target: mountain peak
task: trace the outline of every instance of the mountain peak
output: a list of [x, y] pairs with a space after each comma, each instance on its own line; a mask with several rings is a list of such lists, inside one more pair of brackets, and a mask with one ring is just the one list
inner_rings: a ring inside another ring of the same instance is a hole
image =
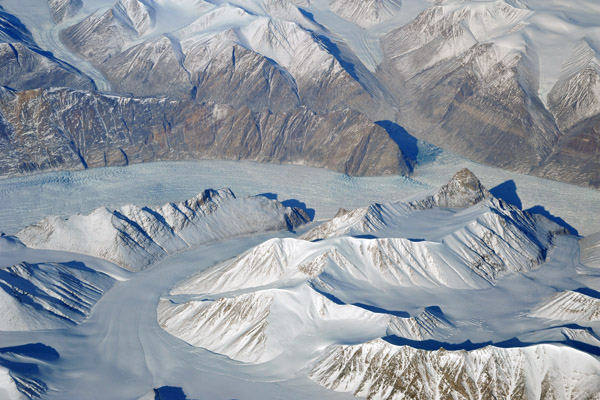
[[486, 198], [490, 197], [491, 193], [484, 187], [476, 176], [468, 168], [464, 168], [457, 172], [446, 185], [442, 186], [434, 196], [435, 204], [440, 207], [467, 207], [476, 204]]

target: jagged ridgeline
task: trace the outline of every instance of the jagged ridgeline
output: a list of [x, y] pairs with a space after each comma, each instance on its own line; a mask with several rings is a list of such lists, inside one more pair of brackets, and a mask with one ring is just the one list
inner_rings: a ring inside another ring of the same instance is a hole
[[[51, 0], [47, 7], [29, 6], [0, 8], [0, 174], [7, 175], [54, 169], [72, 169], [162, 160], [209, 158], [240, 159], [279, 163], [301, 163], [356, 175], [409, 174], [414, 166], [414, 153], [399, 140], [397, 123], [419, 138], [490, 165], [594, 187], [600, 186], [599, 143], [600, 104], [597, 20], [593, 0], [585, 0], [582, 6], [531, 0], [413, 2], [409, 5], [397, 0], [255, 0], [226, 2], [157, 0]], [[552, 21], [559, 21], [564, 30], [559, 35]]]
[[287, 229], [291, 230], [310, 221], [310, 217], [300, 208], [283, 206], [280, 202], [261, 196], [237, 198], [230, 189], [215, 190], [207, 189], [194, 198], [177, 203], [168, 203], [162, 206], [149, 206], [141, 207], [130, 204], [112, 210], [102, 206], [87, 215], [78, 214], [67, 217], [51, 216], [20, 231], [17, 236], [29, 247], [62, 250], [91, 255], [107, 259], [131, 271], [139, 271], [152, 265], [173, 253], [234, 236], [246, 235], [254, 233]]
[[[577, 247], [577, 239], [569, 235], [567, 230], [544, 217], [523, 211], [494, 197], [467, 168], [462, 170], [437, 191], [420, 195], [407, 201], [373, 205], [349, 211], [343, 209], [336, 217], [296, 238], [271, 239], [234, 258], [184, 280], [160, 300], [157, 313], [159, 325], [171, 334], [191, 344], [248, 364], [274, 365], [298, 363], [316, 383], [330, 389], [373, 399], [594, 398], [600, 389], [600, 364], [594, 356], [600, 347], [597, 333], [600, 309], [597, 293], [590, 289], [561, 290], [561, 286], [579, 278], [575, 267], [559, 257]], [[545, 275], [563, 273], [550, 283]]]
[[[310, 220], [306, 212], [260, 195], [238, 199], [229, 189], [209, 189], [188, 200], [156, 206], [127, 205], [63, 217], [49, 217], [20, 231], [16, 236], [0, 235], [0, 257], [11, 262], [0, 268], [0, 336], [23, 346], [0, 347], [0, 398], [51, 397], [81, 398], [76, 394], [105, 384], [115, 372], [144, 378], [151, 369], [163, 373], [169, 368], [181, 368], [163, 380], [185, 388], [197, 398], [207, 391], [207, 369], [218, 371], [218, 382], [212, 390], [219, 398], [225, 382], [236, 390], [248, 377], [271, 390], [288, 391], [299, 383], [306, 388], [285, 398], [330, 398], [334, 391], [375, 399], [483, 399], [490, 398], [595, 399], [600, 389], [600, 297], [597, 291], [598, 236], [592, 234], [583, 241], [543, 215], [532, 214], [493, 196], [469, 169], [461, 169], [442, 187], [398, 201], [341, 211], [330, 220], [296, 234]], [[141, 397], [155, 381], [138, 384], [134, 398], [154, 398], [157, 394]], [[115, 396], [133, 385], [128, 379]], [[91, 381], [80, 374], [87, 367]], [[188, 385], [200, 376], [200, 386]], [[66, 375], [75, 377], [63, 384]], [[270, 239], [260, 242], [271, 231]]]

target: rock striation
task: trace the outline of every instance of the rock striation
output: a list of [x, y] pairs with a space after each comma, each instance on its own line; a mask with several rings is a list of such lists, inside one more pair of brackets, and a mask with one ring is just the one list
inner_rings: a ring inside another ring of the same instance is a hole
[[66, 168], [77, 169], [164, 160], [207, 159], [214, 158], [282, 163], [297, 163], [329, 168], [350, 175], [384, 175], [406, 173], [413, 167], [384, 129], [371, 122], [358, 112], [347, 109], [326, 114], [315, 114], [303, 106], [287, 113], [255, 112], [247, 108], [237, 109], [227, 105], [199, 104], [191, 101], [161, 98], [142, 99], [63, 89], [39, 90], [17, 92], [0, 90], [0, 150], [4, 156], [0, 165], [0, 174], [7, 175]]
[[472, 351], [448, 351], [441, 349], [434, 351], [420, 350], [405, 346], [394, 346], [380, 339], [364, 344], [332, 347], [316, 362], [309, 376], [318, 383], [331, 389], [373, 399], [434, 398], [446, 399], [452, 398], [471, 399], [494, 398], [532, 398], [545, 399], [594, 398], [600, 387], [597, 377], [600, 372], [600, 364], [591, 356], [573, 349], [547, 345], [539, 345], [523, 348], [507, 348], [487, 347]]

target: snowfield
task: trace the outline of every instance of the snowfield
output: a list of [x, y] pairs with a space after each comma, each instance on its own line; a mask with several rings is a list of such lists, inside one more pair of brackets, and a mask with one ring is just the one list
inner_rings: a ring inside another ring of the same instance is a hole
[[411, 178], [399, 176], [383, 177], [352, 177], [327, 170], [297, 165], [274, 165], [245, 162], [218, 161], [164, 162], [66, 172], [57, 172], [0, 180], [0, 202], [6, 207], [0, 207], [0, 231], [12, 234], [51, 215], [87, 214], [99, 207], [117, 208], [127, 203], [141, 206], [178, 201], [193, 197], [206, 188], [229, 188], [239, 197], [263, 194], [292, 206], [304, 206], [314, 213], [314, 219], [322, 221], [333, 217], [340, 208], [353, 209], [371, 204], [401, 200], [424, 190], [436, 188], [446, 183], [455, 172], [465, 167], [470, 169], [493, 194], [525, 209], [562, 219], [582, 236], [600, 232], [600, 191], [510, 172], [474, 163], [448, 152], [434, 153], [430, 156], [423, 150], [423, 159]]
[[[355, 177], [302, 165], [207, 160], [154, 163], [0, 178], [0, 400], [53, 399], [354, 399], [485, 399], [489, 398], [600, 399], [600, 191], [487, 167], [423, 142], [381, 130], [386, 140], [411, 141], [400, 146], [406, 153], [406, 170], [416, 162], [412, 176]], [[526, 128], [494, 127], [527, 139], [502, 149], [502, 141], [484, 133], [478, 153], [492, 149], [495, 164], [533, 173], [561, 149], [555, 142], [572, 128], [598, 114], [600, 99], [600, 7], [597, 0], [164, 0], [3, 0], [1, 6], [28, 27], [34, 44], [92, 80], [96, 89], [109, 97], [129, 92], [147, 102], [154, 96], [191, 98], [220, 86], [201, 101], [229, 103], [247, 95], [239, 82], [259, 82], [252, 100], [287, 110], [300, 106], [316, 115], [338, 109], [362, 112], [382, 128], [399, 116], [417, 125], [422, 114], [454, 113], [450, 107], [412, 110], [404, 102], [420, 101], [409, 89], [428, 94], [427, 104], [453, 90], [453, 86], [421, 85], [419, 75], [461, 81], [450, 70], [468, 60], [474, 83], [498, 76], [485, 88], [499, 88], [475, 113], [507, 97], [518, 106], [505, 108]], [[506, 149], [524, 149], [532, 137], [533, 164], [526, 151], [508, 159]], [[562, 171], [576, 176], [595, 173], [577, 168], [581, 157]], [[228, 117], [224, 106], [213, 106], [214, 119]], [[487, 130], [460, 124], [460, 135]], [[436, 139], [436, 120], [426, 130]], [[394, 91], [403, 79], [412, 84]], [[82, 168], [90, 165], [79, 151]], [[125, 164], [132, 162], [121, 148]], [[104, 165], [114, 161], [104, 153]]]
[[[578, 237], [569, 234], [565, 226], [582, 231], [596, 229], [591, 214], [598, 198], [597, 192], [469, 164], [443, 153], [435, 160], [418, 168], [414, 177], [356, 178], [304, 166], [222, 162], [161, 163], [14, 178], [0, 181], [0, 195], [11, 211], [1, 208], [3, 228], [9, 235], [19, 231], [25, 243], [46, 243], [46, 249], [27, 248], [15, 235], [0, 237], [0, 306], [22, 319], [2, 320], [0, 366], [8, 368], [2, 388], [12, 397], [35, 393], [49, 399], [80, 398], [153, 398], [153, 390], [182, 390], [188, 398], [207, 399], [256, 398], [352, 398], [354, 393], [385, 398], [394, 385], [344, 367], [346, 362], [356, 366], [357, 359], [334, 356], [363, 347], [360, 370], [379, 374], [380, 358], [370, 348], [376, 343], [390, 360], [419, 359], [424, 365], [441, 360], [514, 369], [516, 382], [535, 382], [527, 390], [536, 393], [549, 389], [567, 399], [572, 393], [594, 394], [594, 374], [600, 371], [597, 294], [600, 287], [598, 268], [580, 263]], [[179, 225], [165, 207], [148, 206], [192, 197], [208, 186], [231, 186], [240, 201], [219, 190], [223, 197], [211, 211]], [[113, 235], [104, 236], [77, 223], [96, 214], [48, 218], [44, 224], [34, 224], [52, 215], [86, 214], [102, 205]], [[475, 376], [465, 367], [465, 383], [481, 389], [490, 382], [498, 383], [499, 392], [524, 390], [491, 371]], [[281, 218], [293, 205], [319, 220], [338, 216], [322, 225], [315, 223], [291, 232]], [[122, 247], [125, 253], [101, 245], [121, 236], [141, 245], [147, 239], [166, 252], [157, 258], [148, 252], [153, 246]], [[574, 201], [591, 203], [585, 223], [558, 220]], [[265, 220], [248, 219], [248, 210], [274, 206], [275, 231], [264, 235]], [[93, 257], [129, 254], [125, 260], [145, 260], [141, 272], [129, 272], [108, 261]], [[438, 190], [443, 176], [449, 178], [464, 165], [482, 172], [484, 188], [465, 173]], [[224, 233], [207, 241], [193, 241], [200, 225]], [[96, 241], [104, 251], [88, 251], [71, 245]], [[117, 214], [131, 222], [128, 229], [110, 223]], [[10, 350], [41, 343], [32, 354]], [[569, 365], [555, 363], [558, 354], [568, 354]], [[449, 373], [441, 363], [435, 367], [439, 378]], [[538, 383], [559, 375], [564, 378], [549, 385]], [[527, 214], [510, 203], [530, 208], [539, 214]], [[443, 346], [457, 354], [430, 352]], [[35, 367], [14, 368], [16, 361]], [[545, 190], [553, 196], [532, 196]], [[261, 197], [240, 197], [261, 192]], [[36, 287], [23, 285], [27, 279]]]
[[[436, 192], [415, 197], [412, 201], [370, 206], [340, 215], [301, 236], [315, 242], [290, 238], [269, 240], [235, 258], [186, 279], [159, 301], [158, 322], [169, 333], [194, 346], [204, 348], [236, 360], [274, 370], [302, 370], [309, 365], [311, 379], [328, 388], [371, 398], [444, 398], [460, 395], [470, 398], [502, 397], [569, 398], [593, 396], [599, 387], [600, 362], [588, 354], [556, 345], [565, 344], [597, 354], [598, 309], [596, 283], [599, 271], [580, 265], [577, 255], [578, 241], [568, 231], [542, 216], [530, 214], [493, 197], [468, 170], [462, 170]], [[455, 375], [464, 384], [454, 387]], [[565, 332], [564, 321], [572, 323]], [[567, 365], [557, 360], [567, 357]]]

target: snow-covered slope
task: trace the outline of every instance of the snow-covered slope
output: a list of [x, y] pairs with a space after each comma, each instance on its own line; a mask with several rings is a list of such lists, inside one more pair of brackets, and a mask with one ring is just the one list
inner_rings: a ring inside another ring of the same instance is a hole
[[[527, 291], [524, 281], [547, 261], [547, 254], [553, 250], [555, 235], [565, 233], [563, 229], [544, 219], [537, 219], [492, 197], [476, 178], [462, 179], [467, 173], [462, 171], [436, 194], [427, 194], [391, 209], [374, 206], [364, 209], [372, 212], [366, 220], [359, 212], [353, 227], [370, 227], [372, 235], [336, 236], [313, 242], [293, 238], [271, 239], [228, 261], [190, 277], [173, 288], [170, 294], [161, 300], [158, 310], [158, 323], [171, 334], [191, 344], [249, 363], [261, 363], [288, 357], [299, 352], [310, 357], [328, 345], [338, 343], [360, 343], [380, 337], [394, 337], [410, 343], [449, 343], [454, 346], [471, 338], [486, 341], [505, 341], [517, 332], [535, 335], [538, 328], [527, 315], [535, 296], [523, 304], [515, 305], [505, 285], [512, 285]], [[512, 318], [503, 307], [516, 307], [519, 311], [519, 322], [489, 332], [478, 318]], [[511, 304], [498, 305], [496, 310], [486, 310], [486, 305], [501, 299]], [[433, 199], [445, 206], [450, 202], [465, 208], [438, 207]], [[332, 315], [349, 316], [332, 321]], [[558, 340], [569, 340], [558, 332]], [[332, 333], [344, 331], [344, 338]], [[311, 344], [306, 344], [306, 337], [313, 338]], [[544, 288], [538, 293], [546, 293], [552, 289]], [[461, 299], [451, 299], [458, 292]]]
[[395, 14], [401, 10], [402, 0], [355, 0], [351, 1], [343, 0], [330, 0], [329, 6], [332, 11], [344, 18], [355, 23], [364, 28], [367, 28], [390, 19]]
[[[259, 363], [268, 361], [285, 353], [298, 352], [298, 346], [307, 341], [311, 342], [304, 351], [310, 353], [318, 346], [344, 340], [353, 342], [360, 341], [368, 334], [378, 336], [384, 335], [392, 320], [397, 319], [384, 314], [371, 312], [356, 306], [336, 303], [314, 290], [310, 285], [304, 284], [294, 287], [284, 287], [243, 294], [232, 298], [220, 297], [215, 300], [190, 301], [180, 304], [174, 304], [167, 300], [162, 300], [158, 307], [158, 322], [169, 333], [193, 345], [226, 355], [234, 359], [250, 363]], [[421, 332], [416, 326], [409, 331]]]
[[114, 279], [100, 272], [95, 271], [78, 262], [72, 262], [68, 264], [48, 263], [30, 264], [22, 261], [22, 263], [0, 269], [0, 330], [7, 331], [14, 331], [57, 328], [80, 323], [88, 316], [93, 306], [114, 283]]
[[0, 366], [0, 398], [8, 400], [22, 400], [26, 399], [25, 395], [20, 392], [15, 381], [11, 375], [9, 369]]
[[2, 232], [0, 234], [0, 252], [16, 250], [24, 248], [25, 246], [19, 239], [14, 236], [10, 236], [6, 235]]
[[18, 400], [35, 399], [40, 398], [45, 395], [48, 390], [47, 384], [34, 375], [39, 372], [38, 365], [54, 361], [59, 359], [59, 354], [52, 348], [41, 343], [32, 343], [23, 345], [6, 347], [0, 347], [0, 398], [10, 400]]
[[[174, 292], [186, 292], [184, 288], [191, 287], [200, 292], [224, 292], [286, 282], [303, 277], [313, 277], [323, 286], [334, 285], [339, 279], [354, 287], [368, 287], [374, 290], [379, 287], [445, 287], [459, 289], [484, 288], [493, 283], [500, 277], [510, 272], [527, 271], [540, 265], [544, 260], [545, 250], [534, 247], [529, 248], [511, 241], [510, 237], [491, 237], [488, 244], [481, 239], [477, 240], [463, 231], [448, 236], [442, 243], [429, 241], [417, 241], [401, 238], [387, 238], [369, 239], [342, 237], [311, 243], [296, 239], [273, 239], [244, 254], [229, 264], [201, 275], [184, 284]], [[484, 236], [490, 234], [491, 230], [483, 231]]]
[[600, 268], [600, 233], [596, 233], [588, 236], [580, 240], [580, 256], [582, 263], [587, 265], [591, 267], [595, 267]]
[[580, 322], [584, 323], [600, 321], [600, 299], [595, 298], [584, 294], [572, 291], [564, 291], [556, 294], [551, 298], [537, 307], [532, 311], [531, 316], [553, 320], [560, 320], [574, 322]]
[[229, 237], [271, 230], [292, 229], [310, 220], [302, 209], [285, 207], [276, 201], [260, 196], [237, 199], [228, 188], [217, 191], [208, 189], [196, 197], [179, 203], [168, 203], [161, 207], [140, 207], [133, 205], [127, 205], [115, 210], [100, 207], [88, 215], [76, 215], [66, 218], [57, 216], [48, 218], [19, 232], [18, 236], [28, 247], [62, 250], [92, 255], [107, 259], [133, 271], [144, 269], [162, 259], [167, 255], [191, 247]]
[[539, 345], [522, 348], [508, 348], [486, 347], [472, 351], [449, 351], [442, 349], [431, 351], [415, 349], [407, 346], [394, 346], [380, 339], [368, 343], [351, 346], [346, 345], [332, 347], [316, 362], [310, 373], [311, 378], [320, 384], [333, 390], [352, 393], [358, 396], [376, 399], [431, 398], [429, 399], [450, 398], [477, 399], [492, 398], [522, 398], [555, 399], [596, 398], [600, 389], [600, 362], [591, 356], [573, 349], [549, 345]]

